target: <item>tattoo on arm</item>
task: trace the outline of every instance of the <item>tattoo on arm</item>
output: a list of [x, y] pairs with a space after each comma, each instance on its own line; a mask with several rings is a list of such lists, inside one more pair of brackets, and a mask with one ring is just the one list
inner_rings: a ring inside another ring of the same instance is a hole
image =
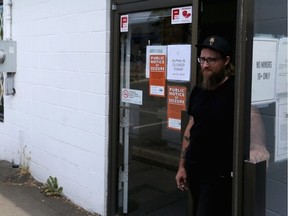
[[184, 138], [186, 141], [190, 141], [190, 138], [188, 136], [184, 136]]
[[181, 152], [181, 157], [180, 155], [181, 159], [185, 159], [186, 153], [186, 149], [182, 149]]

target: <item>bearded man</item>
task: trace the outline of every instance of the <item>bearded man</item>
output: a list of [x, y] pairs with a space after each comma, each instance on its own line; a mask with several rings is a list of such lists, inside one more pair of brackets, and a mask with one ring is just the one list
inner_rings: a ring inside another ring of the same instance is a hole
[[[176, 182], [179, 189], [183, 191], [189, 189], [191, 193], [193, 201], [193, 216], [212, 216], [216, 215], [227, 216], [232, 216], [232, 192], [233, 144], [234, 110], [234, 67], [231, 62], [230, 46], [226, 39], [218, 36], [210, 36], [203, 41], [203, 43], [195, 46], [201, 51], [198, 59], [201, 69], [200, 73], [201, 82], [193, 88], [191, 93], [187, 111], [190, 117], [189, 122], [185, 130], [182, 144], [182, 148], [178, 171], [176, 177]], [[254, 108], [252, 108], [251, 117], [251, 127], [255, 129], [252, 130], [251, 141], [250, 160], [256, 161], [269, 159], [269, 154], [266, 149], [263, 137], [264, 133], [260, 117], [256, 113]]]

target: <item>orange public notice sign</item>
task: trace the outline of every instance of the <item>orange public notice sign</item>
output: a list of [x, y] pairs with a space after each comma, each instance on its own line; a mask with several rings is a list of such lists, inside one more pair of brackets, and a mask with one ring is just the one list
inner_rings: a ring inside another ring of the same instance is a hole
[[168, 122], [167, 127], [171, 129], [177, 130], [181, 130], [181, 112], [182, 110], [186, 110], [186, 96], [187, 88], [184, 86], [168, 86], [168, 90], [167, 105], [167, 118]]
[[166, 67], [167, 69], [166, 62], [166, 55], [156, 54], [158, 55], [150, 55], [149, 58], [150, 62], [149, 67], [150, 76], [149, 81], [149, 95], [152, 96], [165, 97], [166, 74]]

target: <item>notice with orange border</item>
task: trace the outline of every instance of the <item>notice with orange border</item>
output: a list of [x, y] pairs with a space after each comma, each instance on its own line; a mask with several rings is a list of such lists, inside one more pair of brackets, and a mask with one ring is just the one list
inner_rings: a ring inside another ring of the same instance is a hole
[[187, 88], [184, 86], [168, 86], [168, 90], [167, 105], [167, 118], [168, 122], [167, 127], [171, 129], [180, 131], [181, 129], [181, 112], [182, 110], [186, 110], [186, 96]]
[[166, 53], [165, 55], [161, 54], [150, 54], [149, 59], [150, 64], [149, 65], [150, 78], [149, 79], [149, 96], [165, 97], [166, 74], [166, 67], [167, 69], [166, 62]]

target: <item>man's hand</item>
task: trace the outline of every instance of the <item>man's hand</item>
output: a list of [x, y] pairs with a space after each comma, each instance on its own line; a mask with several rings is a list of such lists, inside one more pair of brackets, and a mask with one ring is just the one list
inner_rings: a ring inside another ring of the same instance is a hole
[[267, 160], [267, 164], [268, 163], [270, 156], [270, 155], [265, 146], [261, 145], [253, 144], [251, 144], [250, 151], [250, 161], [257, 163], [258, 162], [262, 161]]
[[186, 171], [184, 167], [183, 168], [179, 168], [175, 178], [176, 179], [177, 187], [182, 191], [188, 190], [187, 184], [187, 180]]

